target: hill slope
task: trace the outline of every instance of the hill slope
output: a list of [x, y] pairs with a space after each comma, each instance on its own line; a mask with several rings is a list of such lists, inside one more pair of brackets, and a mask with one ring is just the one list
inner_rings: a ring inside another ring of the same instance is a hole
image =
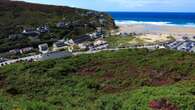
[[[9, 50], [9, 49], [31, 45], [35, 46], [40, 43], [43, 42], [52, 42], [57, 40], [58, 39], [65, 37], [69, 38], [78, 36], [95, 30], [96, 28], [97, 27], [102, 26], [106, 29], [111, 29], [115, 27], [114, 23], [111, 17], [107, 14], [89, 10], [79, 9], [67, 7], [58, 6], [46, 5], [28, 3], [24, 2], [14, 1], [5, 0], [1, 0], [0, 3], [0, 52]], [[43, 26], [44, 25], [48, 25], [50, 29], [50, 33], [44, 34], [43, 34], [37, 38], [30, 38], [25, 36], [19, 35], [22, 31], [23, 29], [28, 28], [35, 28], [39, 26]], [[61, 21], [62, 21], [70, 25], [68, 25], [68, 26], [60, 29], [56, 27], [56, 23], [60, 22]]]
[[45, 62], [37, 62], [30, 64], [25, 63], [7, 66], [0, 69], [0, 109], [13, 110], [11, 109], [34, 110], [95, 110], [161, 110], [194, 110], [195, 104], [195, 63], [195, 55], [167, 50], [149, 51], [145, 49], [140, 49], [138, 50], [124, 50], [117, 52], [103, 52], [95, 54], [78, 56], [64, 59], [44, 61]]

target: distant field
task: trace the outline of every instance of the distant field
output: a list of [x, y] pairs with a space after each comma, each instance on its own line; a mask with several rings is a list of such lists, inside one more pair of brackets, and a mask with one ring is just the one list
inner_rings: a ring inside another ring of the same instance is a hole
[[168, 50], [162, 50], [150, 51], [146, 49], [131, 49], [129, 50], [123, 50], [116, 52], [101, 52], [96, 54], [84, 55], [62, 59], [54, 60], [50, 60], [42, 62], [26, 63], [22, 63], [6, 66], [0, 69], [0, 109], [5, 110], [151, 110], [157, 106], [160, 108], [171, 108], [175, 110], [195, 110], [195, 55], [187, 53]]

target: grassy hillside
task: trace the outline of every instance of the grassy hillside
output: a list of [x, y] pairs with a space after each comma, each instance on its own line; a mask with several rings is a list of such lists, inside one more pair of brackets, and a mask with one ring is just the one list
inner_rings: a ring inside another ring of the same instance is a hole
[[191, 54], [167, 50], [163, 50], [149, 51], [145, 49], [134, 50], [123, 50], [116, 52], [104, 52], [88, 55], [84, 55], [62, 59], [31, 63], [32, 64], [23, 63], [6, 66], [0, 69], [0, 109], [5, 110], [81, 110], [195, 110], [195, 104], [195, 55]]
[[[35, 4], [23, 2], [5, 0], [1, 0], [0, 3], [0, 52], [6, 51], [10, 49], [23, 47], [26, 46], [38, 46], [36, 45], [43, 42], [47, 42], [49, 43], [65, 37], [68, 38], [76, 37], [85, 33], [93, 31], [99, 26], [103, 26], [106, 29], [111, 29], [114, 27], [114, 23], [111, 17], [107, 14], [89, 10], [79, 9], [67, 7], [57, 6], [47, 5]], [[28, 28], [37, 28], [38, 26], [42, 26], [44, 25], [48, 25], [50, 29], [50, 33], [43, 34], [37, 38], [38, 37], [29, 37], [20, 35], [23, 29]], [[67, 27], [59, 29], [60, 28], [56, 28], [56, 24], [61, 21], [65, 21], [64, 22], [69, 24]], [[103, 20], [103, 25], [102, 25], [101, 20]], [[12, 37], [9, 36], [12, 35]]]

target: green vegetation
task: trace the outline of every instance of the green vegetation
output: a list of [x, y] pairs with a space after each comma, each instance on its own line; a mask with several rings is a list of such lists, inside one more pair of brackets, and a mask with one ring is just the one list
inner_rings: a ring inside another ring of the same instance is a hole
[[158, 35], [160, 36], [156, 35], [152, 35], [152, 33], [150, 37], [149, 33], [147, 36], [147, 34], [143, 35], [137, 35], [131, 34], [133, 35], [128, 35], [124, 36], [120, 35], [116, 36], [112, 36], [105, 38], [111, 48], [122, 47], [137, 46], [147, 45], [151, 45], [160, 44], [172, 41], [175, 41], [175, 38], [172, 36], [160, 35], [162, 36]]
[[131, 41], [136, 37], [130, 36], [109, 36], [111, 37], [107, 37], [106, 40], [111, 48], [119, 47], [123, 47], [130, 46], [131, 45]]
[[0, 109], [5, 110], [152, 110], [149, 106], [151, 101], [165, 99], [175, 106], [180, 110], [194, 110], [195, 108], [195, 56], [194, 54], [179, 52], [168, 50], [162, 50], [150, 51], [146, 49], [132, 49], [128, 50], [123, 50], [116, 52], [101, 52], [96, 54], [86, 55], [54, 60], [50, 60], [42, 62], [26, 63], [22, 63], [6, 66], [0, 69]]
[[[86, 33], [94, 31], [98, 27], [102, 26], [106, 29], [111, 29], [114, 27], [114, 23], [111, 17], [107, 14], [89, 10], [79, 9], [67, 7], [54, 6], [46, 5], [34, 4], [16, 1], [2, 0], [0, 2], [0, 52], [4, 52], [9, 50], [12, 49], [19, 48], [27, 46], [32, 46], [37, 47], [38, 44], [43, 43], [47, 43], [51, 44], [53, 42], [63, 38], [70, 38], [77, 37]], [[45, 26], [43, 25], [48, 25], [50, 29], [50, 33], [44, 33], [37, 37], [29, 36], [22, 35], [21, 33], [23, 29], [30, 28], [34, 28], [34, 29], [40, 26]], [[62, 28], [58, 28], [57, 29], [56, 24], [61, 21], [62, 21], [68, 24], [66, 27]], [[100, 20], [104, 20], [103, 25], [101, 24]]]
[[171, 35], [166, 38], [170, 39], [170, 41], [175, 41], [176, 39], [172, 36]]
[[132, 43], [136, 44], [137, 45], [144, 45], [145, 44], [145, 40], [143, 39], [137, 38], [136, 37]]

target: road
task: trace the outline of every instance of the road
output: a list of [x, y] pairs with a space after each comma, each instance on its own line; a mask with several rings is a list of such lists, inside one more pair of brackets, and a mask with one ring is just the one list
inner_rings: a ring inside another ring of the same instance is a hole
[[25, 57], [17, 59], [10, 60], [3, 62], [0, 63], [0, 67], [6, 65], [12, 64], [22, 61], [42, 61], [46, 60], [51, 59], [61, 58], [69, 56], [76, 56], [84, 54], [92, 54], [103, 51], [115, 51], [127, 49], [138, 48], [145, 48], [153, 50], [157, 48], [158, 45], [152, 45], [150, 46], [142, 46], [136, 47], [120, 48], [111, 48], [99, 50], [92, 51], [78, 52], [71, 53], [69, 52], [53, 52], [46, 54], [40, 54], [32, 56]]

